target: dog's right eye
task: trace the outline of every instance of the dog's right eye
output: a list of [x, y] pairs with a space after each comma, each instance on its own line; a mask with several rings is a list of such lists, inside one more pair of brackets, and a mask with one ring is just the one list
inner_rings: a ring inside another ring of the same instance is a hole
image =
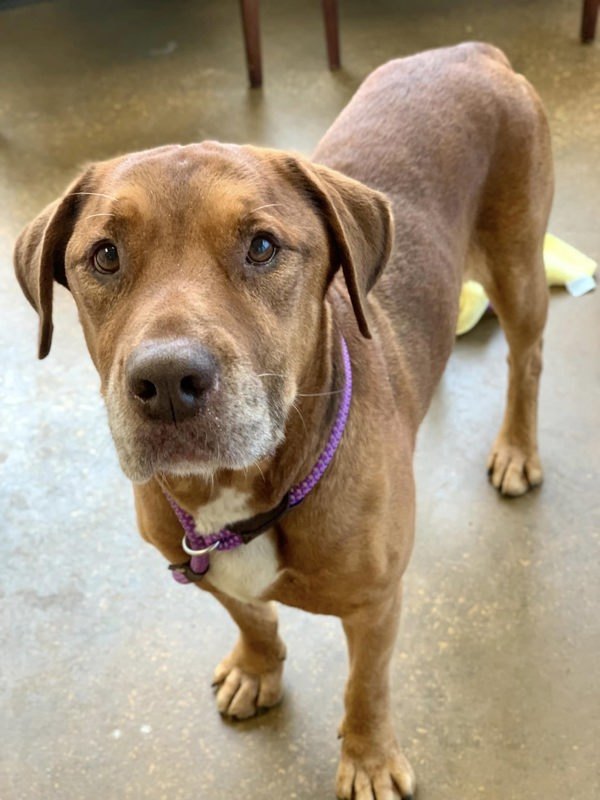
[[271, 238], [266, 235], [259, 234], [252, 239], [246, 258], [248, 264], [261, 265], [267, 265], [274, 258], [278, 251], [278, 248]]
[[93, 266], [96, 271], [102, 274], [114, 274], [119, 270], [120, 266], [118, 251], [114, 244], [110, 242], [104, 242], [96, 248], [92, 257]]

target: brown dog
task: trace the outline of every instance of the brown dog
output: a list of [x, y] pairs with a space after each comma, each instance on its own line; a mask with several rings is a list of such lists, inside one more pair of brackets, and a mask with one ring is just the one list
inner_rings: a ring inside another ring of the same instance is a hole
[[[93, 165], [25, 230], [16, 245], [15, 264], [21, 287], [40, 315], [40, 358], [50, 348], [53, 279], [69, 287], [76, 301], [90, 354], [100, 374], [111, 428], [124, 472], [133, 481], [140, 532], [188, 577], [200, 578], [182, 549], [182, 530], [165, 493], [207, 534], [247, 518], [267, 529], [243, 547], [209, 554], [210, 569], [197, 583], [224, 604], [240, 628], [239, 642], [216, 670], [218, 711], [242, 719], [279, 701], [285, 648], [278, 634], [274, 601], [341, 617], [351, 654], [336, 792], [342, 798], [389, 800], [396, 789], [406, 798], [414, 792], [414, 776], [396, 741], [389, 706], [389, 664], [399, 620], [401, 581], [412, 548], [414, 519], [412, 460], [416, 434], [453, 344], [460, 288], [465, 276], [476, 277], [486, 288], [508, 339], [510, 375], [506, 415], [488, 462], [492, 484], [506, 495], [519, 495], [542, 481], [536, 441], [536, 409], [547, 298], [541, 249], [552, 197], [552, 169], [548, 129], [540, 102], [527, 82], [513, 72], [501, 52], [487, 45], [467, 44], [388, 63], [369, 77], [320, 143], [313, 163], [281, 152], [212, 143], [165, 147]], [[353, 387], [350, 414], [340, 445], [324, 475], [302, 503], [282, 516], [281, 502], [289, 488], [310, 474], [329, 438], [349, 376], [342, 359], [343, 336], [351, 356]]]

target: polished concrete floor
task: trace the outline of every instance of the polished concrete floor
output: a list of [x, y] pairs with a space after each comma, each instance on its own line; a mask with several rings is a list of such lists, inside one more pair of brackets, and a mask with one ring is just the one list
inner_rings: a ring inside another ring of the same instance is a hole
[[[575, 0], [369, 0], [342, 0], [343, 71], [327, 72], [318, 3], [263, 0], [263, 36], [266, 80], [263, 92], [247, 90], [236, 2], [116, 1], [37, 3], [0, 12], [0, 590], [0, 797], [4, 800], [67, 800], [283, 798], [331, 799], [346, 658], [339, 621], [282, 609], [282, 630], [289, 647], [285, 703], [264, 717], [235, 725], [224, 723], [215, 710], [209, 685], [213, 667], [234, 640], [234, 627], [211, 598], [173, 584], [162, 561], [136, 535], [129, 486], [119, 471], [74, 309], [65, 290], [56, 291], [55, 342], [48, 360], [35, 361], [36, 320], [11, 277], [11, 249], [20, 227], [64, 187], [83, 162], [131, 149], [211, 137], [309, 151], [368, 70], [389, 58], [471, 37], [499, 44], [539, 89], [549, 113], [555, 144], [557, 191], [550, 229], [600, 261], [600, 48], [578, 45], [579, 2]], [[552, 296], [541, 404], [540, 438], [547, 479], [542, 489], [518, 501], [501, 500], [485, 481], [484, 460], [500, 419], [505, 385], [505, 344], [493, 318], [459, 341], [420, 436], [417, 469], [419, 504], [417, 544], [406, 582], [404, 622], [393, 660], [394, 714], [407, 753], [418, 773], [421, 799], [596, 800], [600, 795], [600, 547], [600, 293], [574, 299], [558, 290]]]

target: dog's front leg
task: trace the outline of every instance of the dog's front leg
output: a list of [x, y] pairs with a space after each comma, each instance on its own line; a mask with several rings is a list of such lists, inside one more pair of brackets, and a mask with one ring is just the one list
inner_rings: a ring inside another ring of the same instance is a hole
[[336, 779], [336, 795], [342, 800], [393, 800], [395, 788], [404, 799], [412, 797], [415, 785], [414, 774], [410, 765], [401, 752], [394, 733], [390, 712], [389, 665], [398, 628], [401, 602], [401, 586], [397, 592], [383, 602], [363, 608], [342, 620], [348, 643], [350, 671], [345, 694], [345, 716], [339, 732], [343, 738], [341, 758]]
[[286, 653], [285, 645], [278, 635], [278, 624], [276, 606], [271, 602], [244, 603], [221, 593], [215, 592], [215, 596], [226, 608], [240, 629], [239, 638], [231, 653], [220, 662], [214, 673], [213, 683], [217, 688], [216, 700], [219, 713], [237, 719], [245, 719], [255, 715], [259, 711], [276, 705], [281, 700], [283, 665]]

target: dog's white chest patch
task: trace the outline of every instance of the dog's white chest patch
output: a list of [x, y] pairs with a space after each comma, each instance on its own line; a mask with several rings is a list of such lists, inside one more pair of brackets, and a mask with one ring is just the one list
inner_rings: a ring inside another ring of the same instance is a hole
[[[271, 534], [265, 532], [249, 543], [228, 551], [211, 553], [209, 577], [211, 584], [220, 591], [244, 602], [251, 602], [259, 598], [276, 578], [278, 570], [277, 552], [275, 542]], [[194, 517], [198, 533], [210, 533], [218, 531], [226, 525], [251, 517], [253, 513], [247, 502], [247, 495], [231, 488], [223, 488], [215, 500], [199, 508]]]

